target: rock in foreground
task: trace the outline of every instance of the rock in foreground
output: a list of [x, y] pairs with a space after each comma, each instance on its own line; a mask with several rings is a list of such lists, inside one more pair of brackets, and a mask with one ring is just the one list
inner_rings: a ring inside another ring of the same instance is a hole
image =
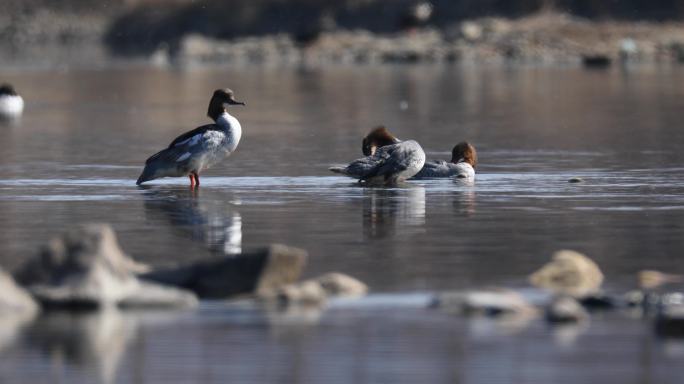
[[365, 296], [368, 291], [368, 287], [360, 281], [350, 276], [339, 273], [329, 273], [313, 279], [306, 280], [295, 284], [290, 284], [280, 288], [274, 295], [270, 293], [261, 296], [262, 299], [269, 300], [275, 299], [281, 303], [286, 304], [320, 305], [326, 302], [329, 298], [338, 297], [355, 298]]
[[36, 312], [38, 307], [37, 305], [28, 292], [17, 285], [12, 277], [4, 271], [0, 269], [0, 318], [7, 315], [14, 316], [18, 314], [32, 314]]
[[114, 232], [110, 226], [102, 224], [82, 225], [52, 240], [41, 250], [39, 257], [28, 262], [17, 274], [18, 279], [43, 306], [53, 308], [81, 308], [85, 309], [118, 306], [189, 307], [197, 304], [197, 299], [192, 293], [156, 284], [142, 282], [136, 277], [135, 272], [145, 271], [147, 267], [136, 262], [123, 253], [118, 244]]
[[572, 323], [586, 320], [589, 316], [587, 312], [581, 304], [574, 298], [567, 296], [561, 296], [555, 298], [548, 307], [546, 311], [546, 318], [549, 322], [556, 323]]
[[554, 253], [551, 261], [529, 276], [529, 281], [535, 286], [560, 294], [569, 295], [575, 297], [581, 297], [598, 292], [603, 281], [603, 275], [596, 263], [586, 256], [580, 253], [570, 250], [562, 250]]
[[280, 245], [271, 246], [251, 253], [244, 253], [240, 255], [223, 257], [158, 270], [141, 275], [141, 279], [179, 287], [193, 291], [201, 298], [226, 298], [237, 295], [246, 294], [264, 295], [275, 292], [280, 288], [297, 280], [300, 276], [308, 256], [306, 250]]
[[488, 290], [445, 292], [437, 295], [431, 306], [445, 311], [459, 314], [496, 316], [503, 315], [533, 315], [537, 310], [521, 295], [514, 291], [506, 289], [490, 289]]

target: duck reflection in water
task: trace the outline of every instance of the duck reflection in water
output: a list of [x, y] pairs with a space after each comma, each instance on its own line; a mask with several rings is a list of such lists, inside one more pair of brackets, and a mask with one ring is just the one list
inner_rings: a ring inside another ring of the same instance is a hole
[[463, 178], [454, 178], [453, 181], [457, 186], [453, 194], [453, 206], [455, 215], [469, 217], [475, 214], [476, 210], [476, 201], [475, 184], [473, 179]]
[[223, 255], [238, 254], [242, 252], [242, 218], [239, 212], [235, 210], [234, 205], [225, 203], [220, 199], [202, 198], [200, 194], [205, 196], [208, 192], [185, 188], [173, 189], [151, 186], [153, 187], [145, 187], [145, 209], [149, 219], [156, 221], [167, 221], [173, 229], [178, 229], [193, 240], [203, 243], [212, 254]]
[[425, 189], [422, 185], [402, 184], [395, 188], [376, 187], [366, 187], [362, 190], [364, 195], [363, 204], [363, 216], [364, 236], [371, 238], [383, 238], [400, 234], [403, 235], [421, 233], [425, 233]]

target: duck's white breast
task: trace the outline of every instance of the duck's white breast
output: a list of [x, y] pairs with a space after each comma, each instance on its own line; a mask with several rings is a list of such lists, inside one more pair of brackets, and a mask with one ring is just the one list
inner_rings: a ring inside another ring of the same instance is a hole
[[229, 152], [233, 152], [237, 147], [241, 138], [242, 131], [241, 126], [239, 122], [235, 117], [225, 112], [217, 119], [216, 123], [220, 126], [226, 130], [226, 148]]
[[19, 115], [23, 112], [24, 106], [24, 102], [22, 97], [17, 95], [4, 95], [0, 97], [0, 115], [4, 115], [10, 117], [14, 117]]

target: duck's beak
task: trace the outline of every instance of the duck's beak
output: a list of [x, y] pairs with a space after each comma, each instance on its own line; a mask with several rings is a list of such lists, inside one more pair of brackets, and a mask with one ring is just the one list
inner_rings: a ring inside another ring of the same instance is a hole
[[229, 99], [227, 102], [227, 104], [234, 105], [239, 105], [246, 106], [246, 103], [234, 100], [235, 99]]

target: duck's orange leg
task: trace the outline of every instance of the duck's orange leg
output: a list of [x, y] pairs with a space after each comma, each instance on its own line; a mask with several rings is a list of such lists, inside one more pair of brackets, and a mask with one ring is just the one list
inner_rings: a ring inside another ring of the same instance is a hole
[[193, 188], [195, 187], [195, 183], [194, 174], [190, 173], [192, 174], [189, 174], [188, 176], [190, 180], [190, 187]]
[[200, 181], [198, 173], [194, 172], [191, 174], [194, 176], [195, 184], [198, 188], [200, 185]]

